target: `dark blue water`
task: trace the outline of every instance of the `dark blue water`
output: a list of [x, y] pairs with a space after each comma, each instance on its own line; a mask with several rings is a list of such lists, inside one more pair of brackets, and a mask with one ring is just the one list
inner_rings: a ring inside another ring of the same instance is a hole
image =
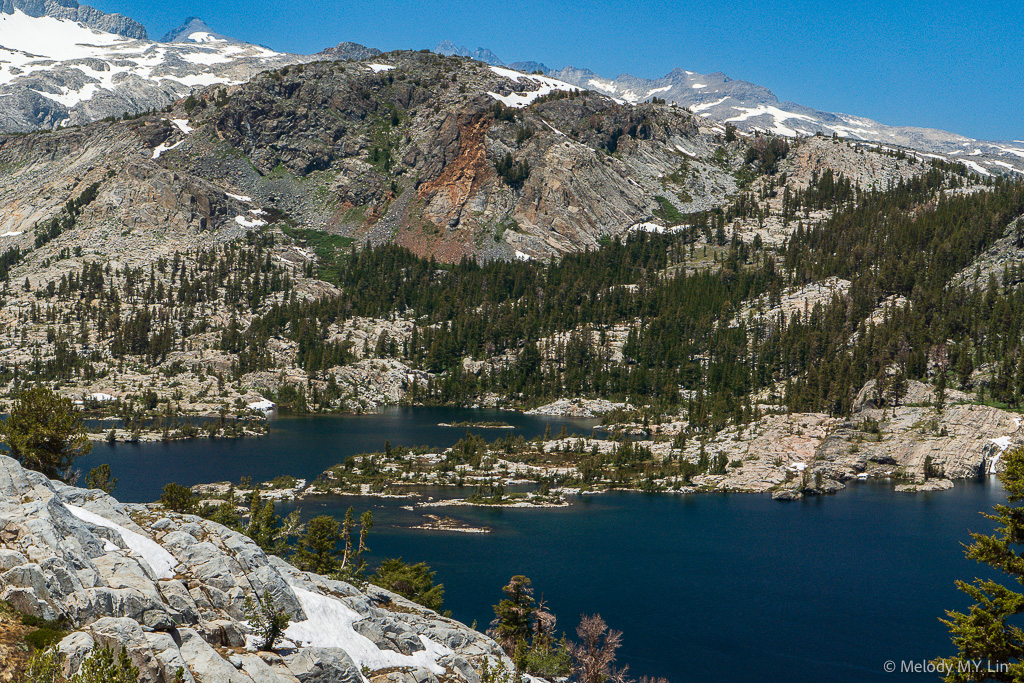
[[[503, 509], [447, 508], [407, 511], [408, 500], [335, 497], [300, 502], [304, 515], [341, 514], [348, 505], [372, 510], [376, 523], [368, 543], [375, 557], [397, 556], [430, 564], [446, 587], [446, 605], [459, 620], [485, 627], [510, 575], [527, 574], [560, 619], [558, 628], [572, 634], [580, 615], [600, 612], [610, 626], [625, 633], [619, 662], [629, 664], [632, 675], [666, 676], [671, 681], [858, 681], [937, 680], [935, 675], [898, 673], [902, 661], [920, 662], [952, 652], [946, 628], [938, 621], [946, 609], [966, 609], [970, 602], [954, 588], [955, 579], [977, 576], [981, 567], [964, 559], [960, 543], [969, 542], [969, 530], [989, 532], [993, 525], [977, 513], [1006, 499], [994, 479], [958, 483], [954, 490], [932, 494], [896, 494], [888, 483], [859, 483], [835, 496], [785, 504], [752, 494], [675, 496], [620, 493], [583, 497], [563, 509]], [[188, 482], [235, 478], [245, 473], [261, 479], [285, 472], [307, 477], [355, 452], [380, 448], [384, 437], [395, 443], [427, 443], [438, 434], [437, 422], [459, 419], [454, 411], [395, 411], [379, 417], [281, 421], [275, 434], [265, 439], [115, 447], [89, 456], [95, 462], [109, 461], [121, 482], [116, 493], [129, 500], [152, 500], [167, 479]], [[445, 514], [494, 530], [486, 535], [409, 530], [427, 512]], [[897, 674], [883, 671], [886, 660], [897, 662]], [[432, 490], [424, 495], [457, 495], [453, 490]], [[454, 429], [448, 438], [453, 442], [465, 431]], [[543, 421], [523, 427], [541, 431]], [[503, 431], [483, 430], [492, 438]]]
[[186, 441], [128, 444], [95, 443], [91, 454], [79, 460], [77, 465], [83, 472], [107, 462], [118, 481], [115, 496], [124, 502], [150, 502], [158, 499], [164, 485], [172, 481], [185, 485], [218, 481], [237, 481], [245, 475], [259, 482], [286, 474], [310, 480], [331, 466], [342, 463], [347, 456], [384, 450], [385, 439], [393, 445], [450, 447], [466, 434], [467, 428], [439, 427], [438, 423], [500, 421], [513, 425], [515, 429], [469, 429], [491, 441], [510, 433], [523, 435], [527, 439], [543, 434], [549, 426], [556, 436], [564, 425], [568, 432], [589, 436], [596, 421], [524, 415], [509, 411], [437, 408], [391, 408], [379, 413], [364, 415], [287, 417], [271, 421], [269, 435], [242, 439], [214, 439], [202, 438]]
[[979, 566], [964, 559], [960, 542], [970, 542], [968, 530], [991, 532], [992, 525], [977, 513], [1006, 500], [996, 481], [958, 482], [954, 490], [932, 494], [896, 494], [888, 483], [862, 483], [831, 497], [784, 504], [753, 494], [671, 496], [618, 493], [584, 497], [564, 510], [445, 508], [425, 510], [493, 528], [489, 535], [408, 530], [420, 514], [400, 509], [409, 501], [338, 498], [301, 502], [304, 516], [341, 512], [349, 505], [374, 511], [370, 548], [378, 556], [400, 556], [429, 563], [446, 587], [446, 605], [457, 619], [485, 626], [493, 617], [491, 606], [502, 597], [500, 589], [512, 574], [527, 574], [561, 620], [557, 627], [572, 633], [581, 614], [601, 613], [610, 626], [625, 632], [621, 659], [635, 675], [665, 676], [671, 681], [879, 681], [935, 679], [934, 675], [885, 673], [884, 662], [921, 661], [952, 653], [947, 630], [938, 620], [946, 609], [966, 609], [969, 603], [954, 587], [954, 580], [976, 576]]

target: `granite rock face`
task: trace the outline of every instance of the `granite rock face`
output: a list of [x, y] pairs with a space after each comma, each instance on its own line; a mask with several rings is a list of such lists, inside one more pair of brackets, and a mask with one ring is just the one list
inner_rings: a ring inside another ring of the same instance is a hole
[[[683, 212], [719, 206], [737, 186], [731, 167], [714, 161], [718, 131], [681, 109], [659, 105], [623, 106], [604, 96], [571, 94], [528, 76], [462, 59], [396, 51], [365, 62], [316, 62], [267, 72], [243, 85], [209, 88], [165, 112], [119, 123], [99, 122], [84, 127], [24, 136], [0, 136], [0, 229], [5, 246], [31, 246], [33, 226], [58, 212], [72, 191], [99, 181], [99, 198], [79, 220], [81, 228], [106, 226], [108, 238], [96, 246], [109, 254], [136, 229], [171, 236], [239, 228], [238, 217], [257, 210], [372, 245], [392, 242], [449, 263], [471, 254], [480, 259], [546, 258], [587, 249], [653, 218], [663, 194]], [[531, 106], [495, 113], [496, 97], [536, 101]], [[525, 173], [518, 179], [500, 169], [507, 158]], [[174, 42], [161, 50], [219, 49]], [[250, 203], [224, 202], [225, 193], [252, 198]]]
[[[247, 537], [199, 517], [167, 513], [156, 506], [124, 505], [101, 491], [73, 488], [22, 468], [15, 460], [0, 455], [0, 597], [22, 611], [45, 618], [68, 617], [75, 630], [59, 644], [72, 672], [96, 643], [127, 650], [145, 682], [171, 683], [179, 671], [188, 683], [212, 682], [381, 681], [423, 683], [443, 680], [479, 683], [483, 665], [512, 667], [493, 639], [376, 586], [361, 590], [349, 584], [298, 570], [279, 558], [267, 555]], [[284, 640], [274, 653], [254, 651], [252, 631], [241, 610], [246, 596], [260, 596], [269, 592], [276, 607], [292, 617]]]
[[148, 37], [145, 27], [137, 21], [119, 14], [108, 14], [87, 5], [81, 5], [74, 0], [0, 0], [0, 13], [13, 14], [17, 9], [32, 17], [49, 17], [73, 21], [104, 32], [147, 41]]

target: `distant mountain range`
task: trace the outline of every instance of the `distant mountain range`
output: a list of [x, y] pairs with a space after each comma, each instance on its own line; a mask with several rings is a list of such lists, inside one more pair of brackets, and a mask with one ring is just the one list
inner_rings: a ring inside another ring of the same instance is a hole
[[905, 148], [962, 162], [974, 171], [986, 175], [1015, 171], [1024, 173], [1024, 141], [982, 141], [942, 130], [903, 126], [889, 126], [863, 117], [819, 111], [799, 104], [781, 101], [768, 88], [741, 80], [734, 80], [720, 72], [702, 74], [677, 68], [662, 78], [648, 79], [623, 74], [615, 78], [602, 77], [592, 71], [569, 66], [555, 70], [537, 62], [504, 63], [490, 49], [478, 48], [471, 52], [464, 47], [457, 47], [450, 41], [443, 41], [433, 50], [441, 54], [457, 54], [527, 72], [539, 71], [550, 77], [581, 87], [597, 91], [624, 102], [635, 103], [657, 98], [683, 106], [709, 119], [731, 123], [743, 132], [764, 131], [787, 136], [823, 134]]
[[[260, 71], [321, 59], [368, 59], [380, 54], [380, 50], [347, 41], [313, 55], [283, 54], [218, 33], [197, 17], [191, 17], [157, 41], [150, 41], [143, 25], [119, 14], [107, 14], [72, 0], [0, 0], [0, 131], [22, 131], [85, 123], [99, 119], [163, 107], [198, 87], [219, 84], [232, 85], [245, 82]], [[822, 134], [896, 146], [958, 160], [982, 174], [1016, 171], [1024, 173], [1024, 141], [981, 141], [941, 130], [885, 125], [863, 117], [821, 111], [790, 102], [781, 102], [769, 89], [718, 73], [704, 74], [678, 69], [657, 80], [624, 74], [612, 79], [575, 66], [555, 69], [533, 60], [506, 64], [492, 51], [481, 46], [471, 50], [447, 40], [434, 47], [437, 54], [456, 55], [528, 73], [535, 72], [630, 103], [660, 98], [687, 108], [712, 120], [731, 123], [744, 133], [760, 130], [788, 136]]]

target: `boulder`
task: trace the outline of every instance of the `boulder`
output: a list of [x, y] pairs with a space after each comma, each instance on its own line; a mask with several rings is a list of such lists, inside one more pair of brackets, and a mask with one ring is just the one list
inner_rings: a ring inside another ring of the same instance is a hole
[[[95, 644], [126, 651], [146, 683], [174, 683], [179, 677], [187, 683], [364, 683], [362, 664], [402, 663], [387, 675], [389, 683], [425, 683], [438, 680], [434, 671], [445, 670], [451, 683], [479, 683], [484, 661], [498, 662], [510, 673], [513, 665], [492, 639], [383, 589], [371, 588], [373, 596], [350, 584], [299, 570], [278, 557], [268, 556], [247, 537], [202, 518], [165, 512], [156, 506], [124, 505], [101, 491], [77, 489], [25, 470], [14, 460], [0, 455], [0, 517], [0, 599], [8, 600], [16, 609], [48, 619], [64, 617], [75, 630], [59, 643], [68, 674], [76, 671]], [[339, 614], [357, 613], [350, 630], [324, 627], [325, 641], [312, 648], [283, 639], [277, 653], [247, 651], [253, 633], [242, 611], [244, 597], [266, 591], [295, 624], [311, 619], [304, 609], [330, 609], [330, 601], [337, 601]], [[171, 578], [153, 571], [154, 558], [166, 551], [177, 562]], [[426, 656], [424, 637], [438, 645]], [[403, 657], [418, 657], [414, 666]]]

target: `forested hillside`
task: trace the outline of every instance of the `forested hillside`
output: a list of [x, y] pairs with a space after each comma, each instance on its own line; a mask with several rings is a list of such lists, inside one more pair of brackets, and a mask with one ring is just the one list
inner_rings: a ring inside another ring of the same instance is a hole
[[684, 433], [709, 439], [781, 412], [851, 419], [864, 404], [893, 408], [926, 385], [938, 407], [948, 392], [1013, 408], [1024, 390], [1021, 341], [1020, 236], [1024, 189], [1013, 177], [978, 176], [962, 165], [835, 138], [747, 135], [655, 101], [633, 107], [538, 77], [430, 54], [398, 52], [367, 64], [326, 62], [269, 72], [242, 86], [210, 88], [157, 114], [59, 131], [0, 138], [3, 307], [0, 317], [0, 379], [10, 399], [30, 381], [45, 381], [99, 414], [116, 412], [137, 427], [109, 438], [135, 438], [145, 419], [160, 416], [163, 437], [192, 435], [179, 421], [189, 415], [244, 415], [270, 401], [289, 411], [364, 411], [395, 403], [533, 408], [561, 400], [596, 400], [625, 409], [620, 419], [676, 420]]

